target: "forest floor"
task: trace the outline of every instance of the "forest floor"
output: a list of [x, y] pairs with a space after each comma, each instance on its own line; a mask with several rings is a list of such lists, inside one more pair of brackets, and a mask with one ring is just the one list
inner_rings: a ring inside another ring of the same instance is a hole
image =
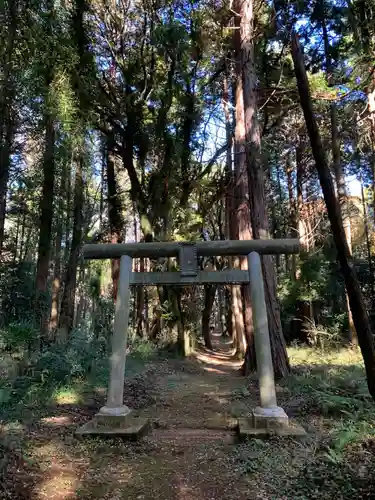
[[301, 348], [289, 349], [293, 365], [293, 374], [277, 388], [279, 404], [309, 432], [303, 440], [276, 438], [237, 443], [233, 427], [236, 417], [247, 415], [257, 402], [257, 385], [255, 377], [245, 380], [239, 373], [240, 364], [232, 358], [231, 347], [216, 336], [215, 353], [200, 349], [191, 359], [153, 359], [126, 380], [125, 401], [142, 415], [150, 417], [153, 423], [151, 432], [139, 441], [130, 443], [117, 439], [76, 439], [74, 430], [93, 416], [104, 401], [104, 388], [90, 386], [81, 381], [71, 387], [56, 389], [42, 405], [38, 400], [6, 416], [2, 415], [0, 450], [0, 499], [62, 500], [85, 499], [169, 500], [310, 499], [375, 499], [375, 436], [373, 403], [367, 394], [360, 355], [357, 350], [343, 349], [329, 353]]

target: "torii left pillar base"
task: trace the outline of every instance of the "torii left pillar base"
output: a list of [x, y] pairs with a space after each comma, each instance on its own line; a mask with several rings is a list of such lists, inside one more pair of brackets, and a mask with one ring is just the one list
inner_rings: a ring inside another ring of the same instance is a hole
[[148, 419], [139, 417], [132, 410], [125, 406], [117, 408], [111, 408], [105, 406], [95, 415], [93, 419], [81, 427], [77, 429], [76, 434], [78, 436], [118, 437], [131, 440], [136, 440], [144, 435], [150, 429], [150, 423]]

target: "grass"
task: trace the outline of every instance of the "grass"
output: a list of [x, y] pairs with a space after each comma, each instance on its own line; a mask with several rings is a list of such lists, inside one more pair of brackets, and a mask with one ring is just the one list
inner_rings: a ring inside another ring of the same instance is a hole
[[362, 358], [358, 349], [338, 349], [325, 351], [303, 348], [290, 348], [289, 353], [292, 366], [292, 373], [279, 387], [279, 402], [287, 412], [305, 426], [308, 431], [308, 437], [300, 442], [276, 439], [264, 442], [257, 440], [241, 445], [235, 452], [235, 461], [242, 473], [246, 475], [250, 482], [267, 481], [267, 498], [300, 500], [307, 499], [354, 499], [375, 498], [375, 482], [373, 474], [375, 463], [375, 423], [374, 403], [367, 390]]

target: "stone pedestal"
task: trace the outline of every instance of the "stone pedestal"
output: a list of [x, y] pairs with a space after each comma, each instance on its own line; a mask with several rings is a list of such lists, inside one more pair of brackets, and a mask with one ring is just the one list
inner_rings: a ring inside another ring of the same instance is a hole
[[306, 436], [307, 434], [303, 427], [294, 421], [284, 417], [281, 418], [277, 417], [260, 417], [254, 413], [249, 417], [247, 418], [238, 418], [237, 433], [238, 437], [241, 441], [252, 438], [265, 438], [273, 436], [302, 438]]
[[265, 408], [257, 407], [253, 410], [252, 414], [253, 424], [254, 428], [261, 429], [268, 428], [272, 429], [277, 428], [287, 427], [289, 423], [288, 417], [284, 410], [280, 407], [276, 406], [271, 408]]
[[121, 437], [135, 440], [145, 434], [149, 428], [149, 420], [147, 419], [138, 417], [135, 413], [126, 406], [124, 406], [117, 408], [112, 408], [104, 407], [95, 415], [93, 419], [75, 431], [77, 436], [94, 436]]
[[251, 416], [247, 418], [242, 418], [238, 419], [238, 425], [237, 429], [239, 438], [244, 439], [253, 437], [286, 436], [302, 437], [306, 435], [306, 431], [299, 425], [295, 422], [290, 420], [284, 410], [280, 407], [276, 407], [269, 408], [262, 408], [258, 407], [253, 410]]

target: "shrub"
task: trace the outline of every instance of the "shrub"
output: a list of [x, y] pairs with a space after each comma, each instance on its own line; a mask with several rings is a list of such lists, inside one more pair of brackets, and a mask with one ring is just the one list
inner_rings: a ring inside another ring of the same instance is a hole
[[26, 321], [13, 322], [4, 327], [0, 331], [0, 343], [1, 341], [0, 349], [7, 351], [13, 351], [11, 352], [19, 351], [23, 349], [29, 349], [32, 345], [38, 338], [38, 332], [33, 326], [31, 322], [24, 320]]

